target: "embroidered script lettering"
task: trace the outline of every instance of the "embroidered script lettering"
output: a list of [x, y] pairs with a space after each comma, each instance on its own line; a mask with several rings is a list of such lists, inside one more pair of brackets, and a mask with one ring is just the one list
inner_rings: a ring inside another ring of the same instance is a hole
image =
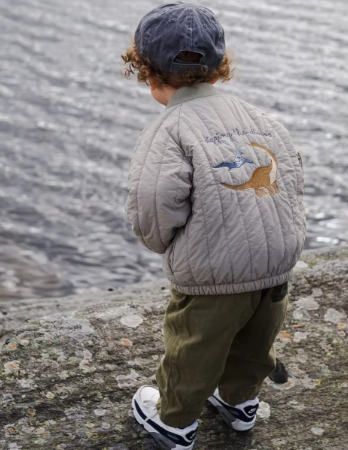
[[230, 141], [235, 142], [235, 137], [240, 137], [250, 135], [256, 135], [266, 137], [272, 137], [272, 133], [267, 131], [268, 132], [259, 131], [253, 128], [250, 128], [250, 130], [241, 130], [238, 128], [234, 128], [231, 132], [226, 133], [216, 132], [215, 136], [208, 137], [210, 136], [204, 136], [205, 141], [208, 143], [213, 143], [216, 145], [222, 144], [221, 143], [224, 138], [228, 138]]

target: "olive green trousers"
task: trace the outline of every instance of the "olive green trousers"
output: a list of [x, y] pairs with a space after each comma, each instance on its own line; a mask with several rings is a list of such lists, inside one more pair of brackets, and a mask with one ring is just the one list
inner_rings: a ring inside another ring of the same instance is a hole
[[213, 394], [214, 390], [218, 387], [221, 398], [230, 405], [236, 405], [256, 397], [264, 380], [275, 368], [275, 353], [273, 345], [277, 335], [281, 329], [287, 309], [288, 285], [286, 284], [257, 291], [226, 295], [185, 295], [170, 287], [172, 294], [165, 316], [164, 329], [165, 354], [157, 371], [157, 382], [160, 393], [158, 408], [161, 420], [168, 426], [183, 428], [191, 424], [199, 417], [206, 399]]

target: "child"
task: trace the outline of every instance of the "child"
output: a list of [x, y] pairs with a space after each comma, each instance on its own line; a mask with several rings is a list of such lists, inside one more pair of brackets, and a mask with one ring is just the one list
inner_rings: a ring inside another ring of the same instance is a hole
[[135, 234], [146, 247], [163, 256], [163, 269], [171, 284], [171, 299], [166, 312], [164, 328], [165, 353], [157, 372], [158, 389], [152, 386], [142, 386], [132, 400], [134, 416], [164, 449], [192, 449], [198, 425], [197, 421], [206, 398], [215, 406], [229, 426], [236, 430], [248, 430], [254, 426], [259, 401], [257, 397], [264, 380], [275, 368], [274, 340], [281, 328], [287, 308], [287, 282], [303, 248], [305, 233], [302, 162], [285, 128], [276, 121], [249, 104], [216, 90], [213, 85], [217, 80], [227, 81], [232, 77], [231, 62], [225, 51], [224, 30], [210, 9], [193, 4], [180, 2], [159, 6], [145, 16], [136, 30], [133, 48], [128, 49], [123, 59], [127, 65], [126, 76], [137, 72], [139, 81], [149, 83], [154, 99], [167, 107], [142, 133], [136, 145], [129, 176], [130, 190], [126, 210]]

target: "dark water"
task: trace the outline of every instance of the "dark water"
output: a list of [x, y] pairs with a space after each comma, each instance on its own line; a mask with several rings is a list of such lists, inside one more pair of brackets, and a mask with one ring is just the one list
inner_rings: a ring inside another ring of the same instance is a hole
[[[0, 0], [0, 280], [0, 297], [7, 298], [57, 296], [93, 289], [108, 289], [120, 284], [151, 279], [161, 274], [161, 258], [144, 249], [135, 241], [123, 210], [127, 192], [127, 175], [134, 143], [144, 125], [163, 109], [152, 100], [147, 87], [122, 78], [120, 55], [127, 45], [140, 18], [161, 1], [71, 0]], [[228, 46], [234, 49], [238, 57], [238, 77], [220, 88], [269, 112], [289, 129], [298, 148], [302, 152], [306, 170], [306, 206], [308, 221], [307, 247], [348, 242], [347, 177], [348, 159], [348, 77], [346, 68], [348, 63], [347, 0], [270, 1], [248, 0], [210, 2], [202, 0], [201, 4], [215, 8], [225, 28]]]

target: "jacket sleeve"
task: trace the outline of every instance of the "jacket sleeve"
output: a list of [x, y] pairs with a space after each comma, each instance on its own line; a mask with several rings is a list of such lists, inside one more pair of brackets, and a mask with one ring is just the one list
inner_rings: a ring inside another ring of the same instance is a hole
[[169, 128], [163, 126], [154, 131], [148, 130], [142, 134], [137, 142], [131, 165], [129, 176], [129, 193], [126, 204], [125, 210], [134, 232], [138, 239], [148, 248], [156, 253], [163, 254], [176, 234], [177, 229], [184, 226], [191, 213], [190, 190], [191, 192], [193, 168], [192, 164], [186, 157], [173, 131], [175, 127]]

